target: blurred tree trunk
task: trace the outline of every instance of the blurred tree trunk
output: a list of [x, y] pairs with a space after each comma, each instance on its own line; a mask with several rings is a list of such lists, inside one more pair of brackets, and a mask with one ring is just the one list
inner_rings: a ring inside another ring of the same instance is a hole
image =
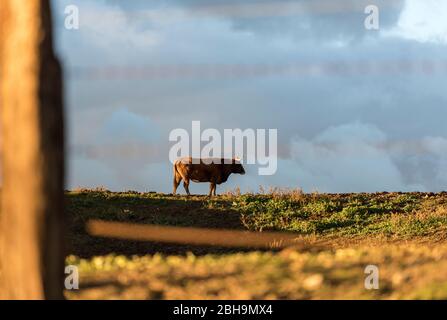
[[63, 187], [64, 181], [63, 108], [61, 68], [53, 52], [51, 14], [48, 0], [0, 0], [0, 100], [3, 155], [2, 163], [3, 183], [1, 195], [0, 230], [0, 299], [63, 299], [64, 255], [63, 247], [64, 239]]

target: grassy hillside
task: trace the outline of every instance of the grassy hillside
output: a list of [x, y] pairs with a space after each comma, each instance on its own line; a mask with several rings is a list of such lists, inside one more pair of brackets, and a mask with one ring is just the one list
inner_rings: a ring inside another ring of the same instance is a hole
[[[92, 191], [80, 191], [67, 193], [70, 218], [70, 256], [68, 263], [80, 265], [83, 290], [66, 293], [71, 298], [221, 298], [281, 298], [288, 299], [311, 298], [447, 298], [447, 276], [442, 271], [446, 268], [447, 193], [306, 194], [296, 191], [275, 190], [268, 193], [240, 195], [236, 193], [223, 195], [212, 199], [203, 196], [183, 197], [152, 193]], [[85, 233], [84, 224], [91, 218], [134, 223], [264, 231], [271, 230], [289, 232], [309, 244], [307, 248], [291, 248], [280, 251], [251, 251], [247, 249], [234, 249], [137, 242], [94, 238]], [[381, 290], [367, 291], [363, 287], [364, 267], [369, 264], [378, 264], [381, 272]]]

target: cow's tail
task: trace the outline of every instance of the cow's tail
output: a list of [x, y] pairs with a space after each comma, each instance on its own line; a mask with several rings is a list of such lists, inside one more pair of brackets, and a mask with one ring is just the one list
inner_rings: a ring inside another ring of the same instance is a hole
[[177, 161], [175, 161], [173, 165], [173, 190], [172, 194], [175, 195], [177, 190], [177, 188], [180, 182], [179, 175], [179, 173], [177, 169]]
[[175, 161], [173, 165], [173, 175], [174, 183], [176, 183], [177, 177], [179, 174], [178, 170], [177, 169], [177, 162], [179, 161]]
[[178, 168], [178, 166], [180, 163], [180, 161], [178, 160], [174, 162], [173, 169], [173, 176], [174, 184], [179, 183], [184, 177], [181, 173]]

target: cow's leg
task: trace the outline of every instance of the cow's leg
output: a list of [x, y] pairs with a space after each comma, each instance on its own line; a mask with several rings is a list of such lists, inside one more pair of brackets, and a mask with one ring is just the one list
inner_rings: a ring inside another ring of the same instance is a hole
[[176, 195], [177, 189], [179, 185], [182, 180], [182, 178], [179, 174], [175, 173], [173, 183], [173, 195]]
[[183, 184], [186, 192], [187, 192], [187, 195], [190, 196], [189, 187], [189, 181], [190, 183], [189, 179], [185, 179]]
[[213, 195], [216, 196], [216, 189], [217, 187], [215, 183], [213, 190]]
[[215, 194], [216, 184], [213, 182], [211, 182], [210, 185], [209, 197], [210, 197], [213, 195], [213, 191], [215, 196]]

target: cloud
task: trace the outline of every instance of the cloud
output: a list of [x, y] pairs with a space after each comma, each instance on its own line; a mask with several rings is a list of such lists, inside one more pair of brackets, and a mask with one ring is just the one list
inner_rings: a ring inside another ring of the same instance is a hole
[[[124, 13], [128, 15], [129, 20], [139, 20], [146, 19], [154, 21], [163, 21], [172, 24], [187, 24], [192, 21], [204, 20], [219, 21], [227, 21], [233, 30], [241, 34], [248, 33], [262, 37], [266, 42], [273, 37], [278, 38], [288, 39], [298, 42], [317, 43], [335, 47], [345, 46], [349, 43], [356, 42], [366, 37], [376, 37], [378, 33], [370, 32], [364, 28], [365, 8], [371, 4], [371, 0], [316, 0], [312, 1], [304, 0], [234, 0], [222, 2], [218, 2], [211, 0], [185, 0], [160, 3], [137, 1], [108, 0], [106, 3], [112, 4], [116, 7], [122, 8]], [[403, 7], [405, 0], [377, 0], [373, 3], [380, 8], [380, 23], [382, 28], [392, 27], [396, 22]]]
[[447, 139], [443, 137], [432, 137], [428, 136], [407, 145], [406, 148], [394, 150], [390, 152], [393, 156], [403, 175], [405, 182], [411, 184], [423, 184], [427, 190], [438, 191], [443, 191], [447, 189]]
[[[84, 65], [93, 65], [97, 66], [112, 62], [117, 63], [130, 59], [136, 59], [141, 51], [149, 52], [162, 43], [163, 38], [156, 25], [151, 23], [151, 11], [141, 20], [135, 21], [129, 18], [126, 12], [119, 7], [106, 5], [102, 1], [84, 0], [72, 1], [68, 0], [52, 1], [56, 13], [55, 18], [56, 37], [58, 50], [65, 56], [65, 61], [75, 66], [79, 64]], [[80, 25], [78, 30], [67, 30], [64, 26], [64, 8], [68, 5], [76, 5], [79, 9], [79, 17]]]
[[447, 44], [447, 21], [444, 14], [440, 14], [447, 11], [447, 2], [443, 0], [427, 0], [423, 1], [417, 0], [407, 0], [398, 20], [397, 24], [390, 29], [384, 32], [384, 35], [389, 36], [399, 37], [424, 43], [429, 42], [441, 44]]
[[400, 171], [389, 154], [381, 146], [387, 139], [385, 134], [373, 125], [361, 123], [351, 123], [335, 127], [330, 127], [312, 139], [308, 140], [297, 137], [291, 142], [291, 158], [294, 162], [288, 164], [290, 171], [292, 164], [296, 166], [297, 171], [296, 175], [305, 189], [310, 190], [315, 189], [325, 192], [364, 192], [423, 189], [422, 185], [405, 185]]
[[[363, 26], [363, 1], [356, 1], [349, 14], [341, 13], [339, 7], [327, 12], [297, 12], [300, 5], [304, 8], [320, 1], [168, 1], [124, 1], [56, 0], [58, 49], [67, 67], [66, 88], [70, 146], [88, 146], [70, 154], [70, 161], [77, 161], [75, 179], [80, 173], [80, 166], [99, 172], [90, 180], [81, 180], [97, 185], [104, 181], [116, 187], [170, 191], [171, 172], [167, 159], [169, 143], [167, 139], [169, 131], [175, 128], [190, 128], [192, 120], [200, 120], [204, 127], [222, 130], [226, 128], [277, 128], [281, 153], [277, 175], [263, 178], [249, 175], [232, 179], [222, 189], [239, 185], [255, 191], [258, 185], [303, 186], [307, 191], [316, 188], [329, 191], [387, 189], [406, 190], [411, 189], [442, 190], [447, 185], [445, 170], [447, 166], [441, 141], [446, 138], [445, 121], [447, 100], [444, 71], [422, 73], [410, 68], [397, 74], [393, 72], [400, 61], [445, 60], [446, 47], [433, 40], [443, 28], [429, 21], [420, 34], [409, 27], [417, 21], [416, 13], [429, 17], [408, 1], [380, 1], [382, 32], [367, 32]], [[83, 67], [132, 66], [136, 68], [154, 66], [235, 66], [235, 76], [190, 76], [182, 78], [77, 78], [73, 66]], [[288, 75], [284, 74], [238, 75], [237, 65], [272, 66], [286, 64], [315, 65], [333, 62], [342, 71], [351, 70], [353, 66], [389, 63], [390, 68], [382, 68], [376, 73], [361, 72], [333, 74]], [[81, 27], [80, 31], [68, 31], [63, 28], [63, 5], [74, 3], [80, 5]], [[388, 30], [407, 30], [400, 35], [386, 36]], [[413, 149], [400, 141], [416, 141]], [[193, 188], [207, 192], [207, 185]], [[336, 7], [335, 1], [325, 1]]]

